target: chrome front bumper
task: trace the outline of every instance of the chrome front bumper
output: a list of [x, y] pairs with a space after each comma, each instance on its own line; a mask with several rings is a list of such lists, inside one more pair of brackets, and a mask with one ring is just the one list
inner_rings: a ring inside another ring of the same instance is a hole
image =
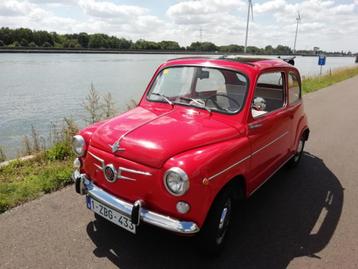
[[[97, 186], [87, 178], [84, 174], [80, 174], [75, 172], [72, 177], [75, 182], [77, 192], [84, 195], [87, 195], [101, 203], [102, 203], [111, 208], [126, 216], [131, 217], [133, 208], [133, 204], [129, 203], [114, 196]], [[141, 207], [139, 211], [139, 220], [164, 229], [174, 232], [184, 234], [193, 234], [199, 232], [199, 228], [196, 223], [188, 221], [181, 221], [146, 209]]]

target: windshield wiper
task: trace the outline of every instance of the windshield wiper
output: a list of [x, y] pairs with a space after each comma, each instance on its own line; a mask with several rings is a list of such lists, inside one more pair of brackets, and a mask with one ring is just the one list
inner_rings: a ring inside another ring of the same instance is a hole
[[173, 107], [174, 105], [172, 101], [170, 101], [168, 97], [163, 94], [159, 93], [152, 93], [150, 94], [162, 97], [163, 101], [164, 100]]
[[178, 98], [183, 100], [190, 101], [191, 101], [197, 104], [199, 106], [195, 106], [198, 107], [203, 108], [207, 110], [210, 114], [211, 113], [211, 109], [207, 107], [206, 106], [204, 102], [204, 104], [195, 99], [187, 97], [181, 96]]

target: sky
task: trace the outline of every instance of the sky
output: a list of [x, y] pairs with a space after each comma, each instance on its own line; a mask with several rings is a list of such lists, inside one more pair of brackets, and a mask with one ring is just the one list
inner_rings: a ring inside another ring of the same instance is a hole
[[[49, 0], [0, 0], [0, 27], [8, 27], [13, 28], [24, 27], [36, 30], [42, 30], [55, 31], [61, 33], [76, 33], [80, 32], [97, 33], [104, 33], [133, 40], [142, 39], [157, 41], [166, 40], [176, 40], [183, 46], [189, 46], [191, 42], [200, 41], [200, 29], [202, 29], [202, 41], [210, 41], [218, 45], [237, 44], [243, 45], [245, 40], [246, 23], [248, 2], [247, 0], [154, 0]], [[263, 47], [270, 45], [276, 46], [280, 44], [293, 47], [296, 27], [296, 18], [299, 11], [301, 15], [296, 49], [311, 49], [315, 46], [328, 51], [347, 51], [358, 52], [358, 0], [303, 0], [299, 1], [287, 0], [273, 0], [265, 1], [253, 0], [253, 19], [250, 24], [248, 45]]]

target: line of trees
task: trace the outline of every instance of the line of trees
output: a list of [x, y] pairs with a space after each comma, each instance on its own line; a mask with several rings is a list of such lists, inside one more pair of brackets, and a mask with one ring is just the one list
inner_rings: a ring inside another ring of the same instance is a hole
[[[163, 41], [157, 42], [140, 39], [135, 42], [126, 39], [99, 33], [91, 34], [86, 33], [64, 34], [59, 34], [55, 32], [37, 31], [26, 28], [11, 29], [3, 26], [0, 30], [0, 47], [11, 48], [57, 48], [90, 49], [104, 49], [127, 50], [157, 50], [180, 51], [217, 52], [226, 53], [244, 53], [244, 46], [234, 44], [218, 46], [211, 42], [193, 42], [190, 46], [184, 47], [180, 46], [177, 41]], [[288, 55], [293, 53], [290, 47], [281, 45], [274, 47], [269, 45], [264, 48], [259, 48], [255, 46], [247, 46], [247, 52], [251, 54], [267, 54]], [[310, 50], [298, 51], [299, 54], [313, 55], [320, 52]], [[334, 53], [325, 52], [326, 54], [351, 55], [351, 52], [343, 52], [332, 52]]]
[[174, 41], [164, 41], [158, 42], [142, 40], [142, 39], [135, 42], [126, 39], [99, 33], [93, 34], [82, 33], [70, 34], [59, 34], [55, 32], [39, 31], [35, 31], [25, 28], [11, 29], [3, 26], [0, 30], [0, 47], [45, 48], [72, 48], [85, 49], [89, 48], [98, 49], [121, 49], [126, 50], [130, 49], [147, 50], [185, 50], [185, 47], [180, 47], [178, 43]]

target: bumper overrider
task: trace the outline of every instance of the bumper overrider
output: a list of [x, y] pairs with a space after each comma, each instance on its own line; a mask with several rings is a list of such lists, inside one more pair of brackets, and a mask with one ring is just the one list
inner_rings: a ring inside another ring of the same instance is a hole
[[76, 192], [80, 194], [89, 196], [93, 199], [130, 218], [133, 224], [137, 226], [139, 225], [141, 221], [173, 232], [184, 234], [196, 234], [200, 229], [196, 223], [188, 221], [183, 221], [164, 215], [145, 209], [142, 205], [144, 204], [142, 200], [138, 200], [133, 204], [129, 203], [114, 196], [94, 184], [85, 174], [81, 174], [77, 171], [75, 171], [72, 176], [75, 183]]

